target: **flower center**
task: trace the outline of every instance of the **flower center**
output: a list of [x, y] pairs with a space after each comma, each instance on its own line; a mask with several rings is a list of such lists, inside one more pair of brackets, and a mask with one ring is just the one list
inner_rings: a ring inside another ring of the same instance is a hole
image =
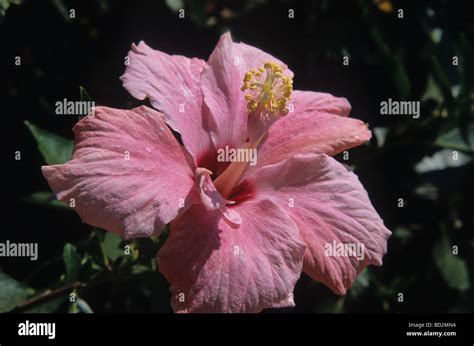
[[278, 64], [270, 62], [266, 62], [263, 67], [249, 70], [245, 75], [243, 82], [242, 91], [246, 92], [245, 97], [249, 112], [252, 112], [260, 108], [270, 113], [275, 113], [284, 110], [287, 102], [291, 97], [291, 93], [293, 89], [293, 82], [292, 77], [283, 76], [283, 70]]
[[[245, 99], [247, 102], [247, 108], [251, 117], [248, 124], [248, 131], [256, 130], [249, 134], [249, 141], [243, 145], [243, 149], [248, 150], [255, 150], [264, 136], [269, 127], [279, 116], [283, 116], [287, 113], [286, 104], [290, 99], [293, 88], [293, 82], [292, 77], [283, 76], [283, 69], [278, 64], [270, 62], [266, 62], [263, 67], [249, 70], [245, 75], [241, 89], [245, 94]], [[218, 176], [214, 182], [216, 188], [224, 198], [228, 197], [238, 181], [248, 164], [248, 162], [232, 162], [222, 174]], [[271, 117], [271, 122], [267, 120]], [[270, 117], [268, 115], [276, 115]]]

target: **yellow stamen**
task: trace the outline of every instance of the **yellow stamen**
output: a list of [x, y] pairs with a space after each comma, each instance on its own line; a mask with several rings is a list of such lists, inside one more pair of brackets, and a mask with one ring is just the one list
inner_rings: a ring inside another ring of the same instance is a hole
[[269, 113], [276, 113], [285, 110], [287, 101], [289, 101], [292, 93], [292, 85], [293, 81], [291, 77], [284, 76], [282, 67], [275, 63], [271, 62], [266, 62], [263, 67], [257, 69], [251, 69], [245, 74], [241, 91], [248, 91], [244, 98], [247, 102], [247, 107], [250, 112], [254, 111], [258, 108]]
[[[251, 113], [256, 111], [272, 115], [281, 116], [287, 114], [287, 103], [290, 99], [293, 88], [293, 81], [291, 77], [283, 75], [283, 68], [277, 64], [272, 62], [266, 62], [263, 66], [256, 69], [252, 69], [245, 73], [241, 90], [245, 92], [244, 97], [247, 102], [247, 109]], [[228, 197], [237, 183], [249, 162], [233, 162], [214, 180], [214, 185], [224, 198]], [[243, 148], [249, 150], [255, 150], [266, 133], [263, 133], [258, 139], [254, 139], [244, 144]]]

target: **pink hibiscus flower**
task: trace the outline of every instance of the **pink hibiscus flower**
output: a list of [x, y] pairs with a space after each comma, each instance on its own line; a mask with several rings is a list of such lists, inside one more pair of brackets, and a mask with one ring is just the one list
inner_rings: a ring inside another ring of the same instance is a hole
[[[43, 166], [43, 173], [58, 199], [65, 201], [75, 200], [75, 208], [84, 222], [107, 230], [127, 238], [152, 236], [160, 233], [164, 225], [170, 223], [169, 237], [158, 253], [159, 268], [171, 285], [171, 304], [176, 312], [257, 312], [270, 307], [294, 306], [292, 291], [302, 271], [331, 288], [336, 294], [344, 294], [361, 271], [370, 264], [381, 265], [390, 233], [373, 207], [366, 192], [356, 176], [330, 156], [368, 141], [371, 135], [363, 121], [349, 118], [350, 106], [347, 100], [323, 93], [292, 90], [292, 73], [281, 61], [254, 47], [232, 41], [229, 33], [222, 36], [207, 62], [199, 59], [168, 55], [152, 49], [142, 42], [131, 47], [129, 64], [122, 78], [124, 87], [137, 99], [148, 99], [159, 112], [144, 106], [129, 110], [96, 107], [95, 113], [84, 118], [74, 126], [75, 148], [71, 161], [61, 165]], [[251, 152], [257, 150], [258, 158], [253, 166], [244, 160], [223, 160], [218, 157], [224, 148]], [[328, 253], [328, 245], [362, 245], [363, 255]], [[181, 134], [182, 146], [170, 128]]]

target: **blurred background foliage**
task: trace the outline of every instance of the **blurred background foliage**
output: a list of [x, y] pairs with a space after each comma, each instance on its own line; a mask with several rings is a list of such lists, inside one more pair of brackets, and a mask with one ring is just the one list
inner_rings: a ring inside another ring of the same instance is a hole
[[[235, 40], [252, 44], [282, 59], [295, 73], [295, 88], [328, 92], [348, 98], [353, 107], [352, 115], [368, 123], [375, 135], [367, 145], [351, 150], [348, 162], [355, 170], [392, 234], [382, 268], [371, 267], [363, 272], [345, 297], [336, 296], [327, 288], [303, 275], [295, 289], [296, 309], [271, 310], [278, 312], [472, 312], [474, 305], [473, 290], [474, 264], [473, 209], [474, 204], [473, 55], [474, 20], [466, 2], [442, 0], [399, 1], [379, 0], [342, 1], [248, 0], [236, 1], [214, 0], [116, 1], [105, 0], [86, 2], [62, 0], [40, 1], [0, 0], [2, 79], [8, 90], [2, 91], [4, 158], [20, 149], [22, 161], [9, 162], [4, 170], [6, 187], [4, 224], [1, 239], [19, 242], [39, 242], [39, 261], [2, 257], [0, 267], [0, 311], [65, 312], [170, 312], [168, 284], [156, 269], [155, 254], [166, 239], [167, 230], [160, 237], [126, 242], [111, 234], [84, 224], [70, 208], [55, 200], [40, 172], [40, 165], [67, 161], [72, 151], [72, 127], [78, 118], [54, 115], [54, 103], [63, 99], [74, 100], [92, 98], [97, 104], [120, 108], [130, 108], [140, 103], [127, 94], [118, 78], [124, 71], [123, 61], [132, 42], [145, 41], [152, 47], [170, 53], [207, 58], [222, 32], [230, 29]], [[380, 102], [387, 99], [421, 101], [421, 117], [380, 115]], [[14, 56], [22, 56], [22, 67], [13, 66]], [[341, 64], [345, 55], [350, 58], [348, 67]], [[294, 9], [294, 19], [288, 19], [288, 9]], [[186, 18], [178, 18], [182, 8]], [[71, 302], [71, 292], [79, 298]]]

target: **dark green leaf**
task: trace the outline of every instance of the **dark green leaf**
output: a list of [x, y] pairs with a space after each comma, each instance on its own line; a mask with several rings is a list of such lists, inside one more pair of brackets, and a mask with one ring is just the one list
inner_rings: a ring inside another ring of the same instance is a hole
[[111, 260], [114, 261], [123, 254], [123, 249], [119, 246], [122, 242], [122, 238], [112, 233], [107, 232], [101, 245], [105, 255]]
[[56, 198], [53, 193], [49, 192], [45, 192], [43, 191], [41, 192], [36, 192], [25, 198], [26, 201], [31, 203], [48, 206], [53, 207], [57, 207], [61, 208], [70, 209], [67, 204], [64, 203], [56, 199]]
[[472, 63], [474, 59], [474, 51], [472, 46], [466, 36], [461, 32], [457, 48], [457, 53], [459, 56], [460, 61], [459, 62], [461, 84], [460, 97], [468, 97], [473, 95], [474, 91], [474, 72]]
[[411, 90], [411, 84], [408, 75], [401, 58], [396, 57], [398, 58], [394, 58], [393, 67], [391, 70], [392, 72], [392, 77], [394, 82], [395, 88], [396, 88], [401, 99], [404, 100], [408, 98], [410, 94]]
[[0, 271], [0, 313], [9, 311], [25, 301], [35, 293], [33, 289], [24, 284], [17, 281], [6, 274]]
[[70, 21], [70, 16], [69, 18], [68, 10], [63, 1], [59, 0], [52, 0], [52, 3], [56, 9], [66, 22]]
[[131, 272], [133, 273], [131, 274], [142, 274], [142, 273], [151, 271], [151, 268], [145, 265], [139, 264], [135, 264], [137, 265], [132, 266]]
[[85, 313], [93, 313], [93, 311], [86, 301], [79, 297], [78, 296], [76, 303], [78, 308], [80, 312]]
[[64, 283], [69, 284], [74, 282], [78, 280], [81, 266], [81, 259], [77, 252], [77, 251], [74, 245], [67, 243], [64, 247], [63, 254], [63, 258], [65, 266], [65, 274]]
[[204, 26], [208, 18], [206, 3], [205, 1], [192, 1], [188, 2], [189, 8], [186, 10], [190, 13], [190, 17], [193, 22], [198, 26]]
[[69, 311], [67, 312], [72, 313], [79, 313], [79, 309], [77, 305], [76, 301], [72, 301], [74, 302], [71, 302], [69, 306]]
[[166, 5], [174, 12], [179, 12], [177, 11], [184, 8], [184, 0], [166, 0]]
[[446, 234], [443, 234], [441, 238], [435, 243], [433, 250], [433, 255], [435, 263], [448, 286], [455, 289], [461, 290], [465, 290], [469, 288], [469, 275], [465, 261], [457, 255], [453, 254], [453, 249]]
[[0, 18], [6, 15], [6, 11], [10, 6], [12, 4], [18, 5], [22, 3], [22, 0], [0, 0]]
[[398, 239], [403, 243], [405, 243], [409, 241], [413, 236], [412, 232], [406, 228], [404, 227], [397, 227], [394, 231], [393, 233], [394, 237]]
[[53, 299], [25, 311], [27, 313], [51, 313], [58, 312], [59, 309], [65, 301], [64, 297], [60, 297], [60, 298]]
[[459, 151], [455, 156], [452, 149], [444, 149], [437, 152], [430, 156], [425, 156], [420, 162], [416, 164], [414, 168], [417, 173], [425, 173], [443, 169], [456, 167], [460, 167], [467, 164], [472, 161], [471, 157]]
[[421, 98], [422, 102], [427, 100], [432, 99], [439, 103], [442, 103], [444, 99], [441, 91], [439, 86], [435, 81], [432, 75], [429, 75], [425, 91], [422, 97]]
[[462, 135], [460, 129], [456, 127], [445, 133], [439, 136], [435, 141], [435, 145], [445, 148], [465, 152], [470, 154], [474, 153], [474, 127], [471, 123], [467, 132], [469, 136], [468, 139], [468, 143], [464, 140]]
[[435, 56], [431, 56], [431, 59], [433, 71], [433, 76], [443, 95], [443, 97], [447, 104], [450, 108], [454, 106], [454, 100], [451, 88], [451, 84], [444, 70], [439, 62], [438, 58]]
[[367, 270], [367, 269], [358, 275], [353, 285], [350, 289], [349, 292], [350, 296], [355, 298], [356, 297], [360, 295], [365, 289], [369, 287], [370, 281], [369, 274]]
[[68, 161], [71, 157], [73, 149], [73, 141], [69, 140], [50, 132], [46, 130], [41, 129], [29, 122], [25, 120], [25, 124], [29, 129], [38, 144], [38, 148], [44, 158], [46, 163], [51, 165], [56, 164], [60, 164]]
[[85, 88], [81, 86], [80, 87], [80, 97], [81, 101], [92, 101], [92, 99]]

